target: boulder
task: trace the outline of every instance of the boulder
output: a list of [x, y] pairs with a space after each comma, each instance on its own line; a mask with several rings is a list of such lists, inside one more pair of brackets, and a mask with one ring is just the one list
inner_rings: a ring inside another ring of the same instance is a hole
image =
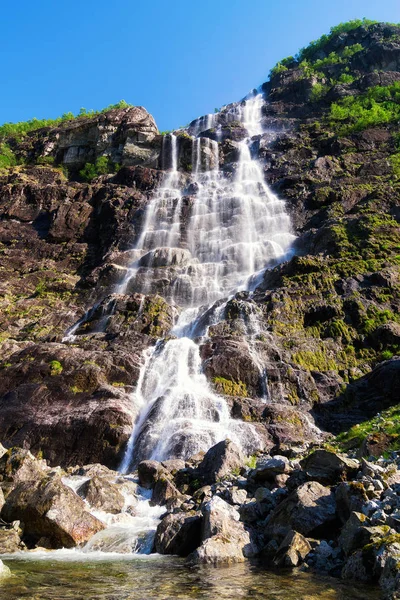
[[160, 476], [154, 486], [151, 501], [151, 505], [162, 505], [166, 504], [169, 500], [174, 500], [182, 496], [183, 496], [175, 486], [168, 478], [164, 476]]
[[323, 449], [318, 449], [301, 461], [301, 465], [307, 476], [311, 480], [317, 481], [325, 485], [331, 485], [349, 478], [355, 477], [359, 468], [359, 462], [337, 453]]
[[231, 506], [218, 496], [214, 496], [211, 500], [202, 506], [203, 521], [202, 526], [202, 545], [189, 556], [189, 562], [199, 564], [228, 564], [244, 561], [246, 557], [254, 556], [258, 550], [252, 541], [249, 532], [245, 527], [243, 523], [239, 522], [239, 513]]
[[252, 473], [252, 477], [255, 481], [260, 482], [268, 480], [274, 480], [277, 475], [284, 474], [289, 474], [293, 470], [290, 465], [289, 459], [284, 456], [275, 455], [275, 456], [271, 458], [263, 459], [257, 462], [256, 469]]
[[302, 563], [307, 555], [311, 550], [311, 545], [304, 536], [294, 531], [289, 531], [279, 547], [274, 559], [275, 566], [282, 567], [295, 567]]
[[339, 537], [338, 542], [345, 554], [348, 555], [355, 550], [364, 546], [368, 543], [370, 536], [368, 528], [364, 526], [368, 523], [367, 517], [363, 513], [353, 512], [343, 528]]
[[222, 441], [210, 448], [204, 457], [198, 468], [200, 475], [206, 483], [211, 484], [216, 482], [232, 474], [232, 471], [239, 470], [244, 466], [245, 458], [238, 446], [228, 439]]
[[143, 487], [147, 489], [153, 488], [159, 476], [163, 471], [163, 467], [159, 462], [151, 460], [145, 460], [140, 462], [138, 466], [138, 470], [139, 484]]
[[348, 520], [353, 511], [360, 513], [364, 505], [368, 500], [365, 488], [362, 482], [356, 481], [340, 483], [337, 487], [335, 493], [337, 508], [337, 513], [341, 522], [344, 523]]
[[3, 579], [7, 578], [11, 576], [11, 572], [9, 568], [0, 560], [0, 580]]
[[22, 481], [10, 492], [0, 515], [7, 521], [20, 520], [24, 523], [24, 535], [37, 540], [42, 536], [47, 537], [51, 540], [53, 548], [65, 547], [70, 548], [84, 543], [97, 532], [105, 528], [104, 524], [89, 513], [85, 504], [70, 488], [63, 484], [59, 477], [45, 478], [39, 481]]
[[0, 529], [0, 554], [9, 554], [17, 552], [24, 548], [24, 544], [20, 543], [22, 542], [18, 533], [15, 529]]
[[328, 537], [336, 522], [336, 505], [334, 493], [328, 488], [323, 486], [317, 482], [312, 481], [301, 485], [298, 489], [293, 492], [274, 509], [270, 516], [265, 532], [267, 537], [281, 539], [283, 539], [291, 529], [296, 531], [307, 537]]
[[42, 477], [50, 470], [45, 461], [36, 459], [30, 451], [20, 448], [11, 448], [3, 454], [0, 459], [0, 477], [2, 482], [12, 482], [16, 484], [22, 481], [36, 480]]
[[201, 543], [201, 536], [202, 516], [200, 512], [197, 513], [185, 513], [169, 514], [161, 520], [157, 528], [154, 544], [155, 551], [161, 554], [172, 554], [186, 557], [198, 547]]
[[108, 513], [116, 514], [121, 512], [125, 504], [125, 498], [116, 485], [112, 483], [107, 479], [103, 477], [94, 476], [93, 478], [85, 482], [78, 488], [77, 493], [86, 500], [91, 507]]

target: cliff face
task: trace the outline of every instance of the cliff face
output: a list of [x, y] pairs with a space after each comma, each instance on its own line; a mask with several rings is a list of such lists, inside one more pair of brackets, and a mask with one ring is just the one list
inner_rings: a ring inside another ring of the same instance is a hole
[[[336, 35], [301, 61], [290, 60], [264, 84], [263, 135], [252, 138], [251, 151], [262, 163], [266, 182], [286, 203], [297, 238], [294, 258], [268, 270], [253, 296], [243, 291], [228, 302], [224, 320], [211, 327], [201, 346], [204, 372], [218, 392], [225, 395], [234, 417], [255, 423], [266, 447], [315, 437], [309, 414], [324, 428], [336, 432], [396, 402], [400, 363], [395, 357], [400, 347], [399, 299], [400, 135], [397, 113], [400, 91], [400, 28], [379, 24]], [[132, 260], [132, 246], [140, 233], [147, 204], [164, 176], [160, 152], [164, 143], [151, 116], [141, 107], [118, 110], [31, 133], [21, 140], [6, 140], [23, 164], [0, 173], [0, 293], [2, 355], [0, 389], [0, 437], [4, 444], [25, 446], [56, 464], [103, 462], [115, 467], [130, 435], [134, 418], [130, 396], [137, 383], [144, 349], [168, 333], [179, 309], [162, 298], [164, 281], [173, 276], [173, 269], [164, 269], [153, 295], [130, 293], [110, 298]], [[202, 135], [219, 143], [219, 166], [228, 180], [237, 170], [239, 143], [247, 134], [240, 120], [240, 103], [233, 103], [208, 120], [197, 120], [177, 135], [183, 211], [189, 214], [197, 190], [192, 181], [193, 136], [201, 126]], [[114, 175], [101, 175], [88, 184], [80, 182], [76, 172], [85, 164], [102, 156], [123, 167]], [[251, 349], [243, 322], [255, 311], [261, 329]], [[66, 330], [99, 301], [72, 343], [64, 340]], [[260, 362], [267, 377], [269, 403], [260, 401]], [[45, 157], [52, 157], [57, 165], [71, 168], [69, 179], [59, 167], [39, 165]], [[213, 161], [204, 148], [200, 160]]]

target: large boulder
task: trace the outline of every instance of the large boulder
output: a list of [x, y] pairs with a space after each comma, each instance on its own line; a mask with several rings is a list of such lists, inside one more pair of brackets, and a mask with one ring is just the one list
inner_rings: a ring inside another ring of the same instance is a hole
[[78, 495], [84, 498], [92, 508], [114, 514], [120, 513], [124, 507], [125, 503], [125, 499], [124, 496], [115, 484], [111, 483], [107, 478], [95, 476], [91, 479], [83, 483], [77, 490]]
[[311, 550], [311, 545], [302, 535], [294, 531], [289, 531], [279, 547], [273, 561], [276, 567], [295, 567], [302, 563], [307, 555]]
[[189, 557], [189, 562], [199, 564], [231, 564], [237, 562], [243, 562], [246, 557], [254, 556], [258, 550], [251, 539], [250, 533], [239, 519], [239, 513], [231, 506], [218, 496], [214, 496], [210, 501], [203, 504], [202, 509], [203, 516], [202, 531], [202, 538], [203, 542]]
[[337, 453], [323, 449], [320, 449], [313, 452], [301, 461], [301, 465], [307, 476], [311, 480], [317, 481], [325, 485], [331, 485], [343, 480], [354, 477], [360, 467], [359, 462]]
[[348, 520], [352, 512], [361, 512], [364, 504], [369, 500], [363, 483], [359, 481], [354, 481], [352, 482], [343, 482], [338, 485], [335, 492], [338, 516], [341, 522], [344, 523]]
[[46, 461], [36, 459], [30, 451], [21, 448], [13, 447], [4, 453], [0, 459], [0, 480], [3, 482], [10, 482], [16, 484], [22, 481], [27, 481], [42, 478], [49, 470]]
[[238, 471], [244, 466], [245, 458], [238, 446], [228, 439], [220, 442], [209, 449], [199, 466], [198, 470], [205, 483], [211, 484], [221, 480], [232, 474], [233, 471]]
[[53, 548], [58, 548], [62, 547], [71, 548], [86, 542], [97, 532], [105, 528], [104, 524], [89, 513], [86, 504], [70, 488], [63, 484], [59, 477], [50, 477], [37, 481], [24, 481], [19, 483], [8, 496], [1, 513], [2, 518], [10, 522], [18, 519], [24, 523], [24, 536], [28, 537], [35, 543], [42, 537], [49, 538]]
[[330, 534], [336, 522], [336, 505], [334, 493], [328, 488], [321, 485], [320, 483], [312, 481], [305, 483], [293, 492], [274, 509], [270, 516], [265, 532], [268, 538], [283, 539], [288, 533], [292, 529], [308, 537], [328, 537]]
[[186, 557], [197, 548], [201, 543], [201, 535], [202, 517], [201, 513], [177, 513], [175, 514], [169, 514], [163, 518], [157, 528], [154, 544], [155, 551], [161, 554], [173, 554]]
[[159, 462], [152, 460], [145, 460], [140, 462], [138, 466], [138, 470], [139, 484], [143, 487], [147, 489], [153, 488], [158, 479], [160, 475], [164, 470], [162, 466]]

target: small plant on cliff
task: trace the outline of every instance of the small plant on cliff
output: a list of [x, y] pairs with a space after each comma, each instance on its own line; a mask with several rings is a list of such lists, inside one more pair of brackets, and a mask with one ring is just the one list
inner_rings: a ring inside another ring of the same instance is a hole
[[61, 374], [63, 370], [63, 368], [60, 362], [56, 360], [54, 360], [50, 362], [50, 374], [53, 376]]
[[79, 174], [82, 179], [87, 182], [91, 182], [95, 178], [101, 175], [112, 173], [116, 171], [116, 164], [112, 162], [107, 156], [102, 156], [97, 159], [95, 163], [86, 163], [83, 169], [79, 170]]
[[16, 158], [10, 147], [6, 144], [0, 144], [0, 169], [6, 169], [10, 167], [14, 166], [18, 163], [17, 162]]

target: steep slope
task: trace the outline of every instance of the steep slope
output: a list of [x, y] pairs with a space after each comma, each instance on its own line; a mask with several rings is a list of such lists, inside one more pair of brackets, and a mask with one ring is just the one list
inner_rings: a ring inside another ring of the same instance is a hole
[[[198, 335], [209, 325], [207, 336], [199, 340], [203, 369], [212, 388], [226, 399], [234, 418], [254, 423], [264, 446], [309, 440], [318, 435], [309, 416], [314, 413], [321, 427], [338, 431], [396, 401], [399, 360], [392, 358], [400, 348], [399, 299], [399, 164], [400, 28], [384, 24], [365, 24], [348, 31], [339, 31], [302, 51], [300, 57], [280, 63], [262, 89], [262, 134], [252, 135], [246, 115], [246, 101], [223, 107], [219, 113], [194, 120], [186, 129], [175, 132], [181, 232], [187, 235], [189, 219], [200, 193], [195, 172], [208, 173], [217, 169], [228, 187], [238, 174], [242, 141], [251, 135], [249, 150], [262, 168], [266, 184], [285, 202], [296, 237], [293, 258], [279, 265], [273, 260], [252, 294], [243, 290], [230, 299], [216, 320], [214, 309], [204, 316]], [[84, 117], [28, 133], [21, 141], [11, 136], [4, 140], [21, 164], [3, 171], [0, 180], [1, 302], [2, 376], [0, 386], [0, 437], [6, 445], [25, 445], [56, 464], [98, 461], [118, 465], [137, 416], [130, 395], [137, 385], [143, 362], [143, 350], [168, 335], [181, 308], [166, 291], [173, 286], [178, 268], [161, 258], [150, 290], [138, 281], [123, 294], [115, 295], [116, 287], [123, 282], [135, 256], [133, 249], [146, 225], [147, 211], [172, 163], [171, 136], [159, 136], [153, 118], [141, 108], [116, 109], [91, 118]], [[78, 172], [87, 163], [95, 163], [106, 156], [108, 169], [119, 171], [83, 184]], [[363, 379], [384, 359], [375, 374], [375, 390], [385, 381], [385, 395], [367, 393], [361, 382], [354, 394], [352, 381]], [[76, 331], [76, 337], [65, 340], [65, 331], [94, 306]]]

